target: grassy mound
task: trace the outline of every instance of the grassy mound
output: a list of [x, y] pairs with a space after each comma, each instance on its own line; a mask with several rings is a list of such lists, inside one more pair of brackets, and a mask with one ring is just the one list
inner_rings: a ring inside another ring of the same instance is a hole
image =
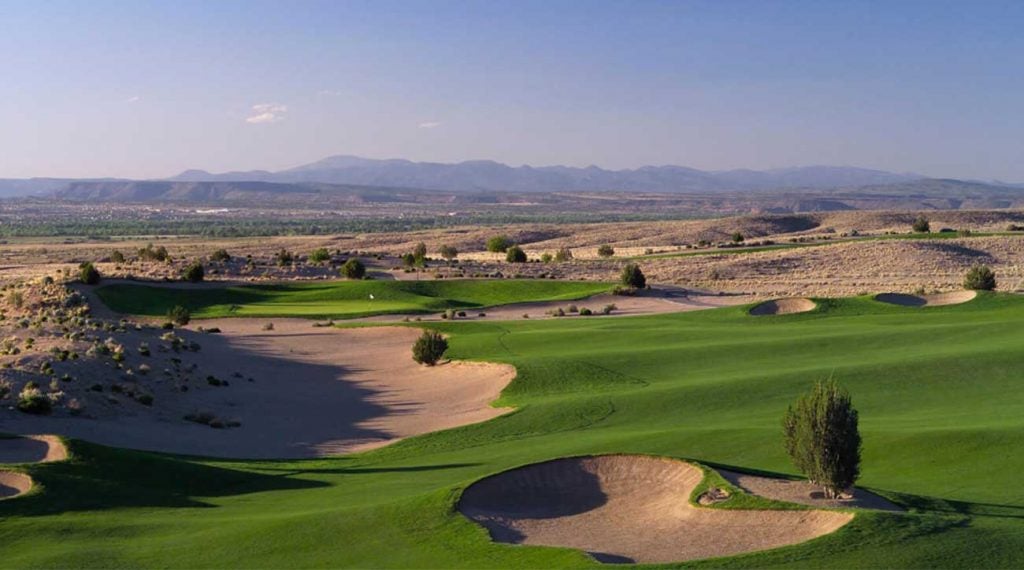
[[861, 415], [864, 455], [862, 484], [911, 509], [907, 514], [865, 512], [834, 534], [785, 549], [705, 563], [712, 567], [911, 568], [1024, 567], [1024, 497], [1018, 490], [1024, 454], [1024, 405], [1021, 390], [1024, 298], [981, 293], [974, 302], [913, 312], [864, 298], [827, 301], [827, 310], [789, 319], [751, 319], [745, 307], [635, 318], [442, 323], [434, 327], [451, 336], [450, 356], [514, 363], [519, 373], [500, 401], [521, 409], [488, 422], [421, 436], [363, 455], [310, 461], [212, 461], [115, 450], [72, 441], [73, 461], [27, 467], [42, 491], [0, 504], [5, 565], [16, 567], [375, 567], [554, 568], [593, 566], [597, 563], [575, 550], [495, 545], [485, 531], [454, 510], [459, 490], [487, 475], [563, 456], [608, 453], [643, 453], [695, 459], [710, 465], [784, 474], [793, 472], [782, 446], [780, 418], [787, 405], [815, 379], [834, 374], [850, 391]]
[[523, 302], [574, 300], [608, 291], [612, 286], [606, 283], [541, 280], [433, 280], [429, 281], [342, 281], [189, 289], [177, 287], [125, 284], [114, 284], [97, 289], [97, 294], [110, 308], [121, 313], [161, 317], [172, 307], [179, 305], [188, 308], [194, 318], [207, 318], [236, 316], [267, 317], [349, 318], [390, 313], [422, 313], [439, 311], [450, 308], [477, 308]]

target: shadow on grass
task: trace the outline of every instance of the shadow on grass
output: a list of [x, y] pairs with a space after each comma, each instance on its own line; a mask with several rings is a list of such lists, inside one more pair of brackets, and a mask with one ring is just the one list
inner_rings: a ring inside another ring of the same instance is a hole
[[17, 499], [0, 503], [0, 516], [40, 516], [72, 511], [89, 511], [133, 507], [173, 507], [194, 508], [213, 507], [200, 498], [232, 496], [259, 492], [306, 489], [329, 486], [325, 483], [207, 465], [179, 457], [111, 448], [75, 440], [68, 443], [73, 459], [63, 462], [34, 465], [27, 470], [42, 489]]

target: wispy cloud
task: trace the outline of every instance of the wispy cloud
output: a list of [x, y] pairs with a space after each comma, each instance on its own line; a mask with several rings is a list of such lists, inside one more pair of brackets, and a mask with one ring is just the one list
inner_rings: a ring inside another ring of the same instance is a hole
[[432, 129], [437, 127], [441, 125], [442, 123], [438, 121], [427, 121], [419, 123], [418, 128], [423, 129]]
[[135, 103], [139, 101], [140, 101], [141, 97], [137, 96], [132, 96], [125, 99], [126, 104], [127, 103]]
[[288, 109], [286, 105], [271, 103], [265, 103], [253, 105], [251, 109], [251, 115], [245, 119], [247, 123], [256, 124], [273, 123], [283, 120], [284, 116]]
[[342, 94], [342, 90], [332, 89], [326, 89], [316, 92], [320, 96], [337, 96]]

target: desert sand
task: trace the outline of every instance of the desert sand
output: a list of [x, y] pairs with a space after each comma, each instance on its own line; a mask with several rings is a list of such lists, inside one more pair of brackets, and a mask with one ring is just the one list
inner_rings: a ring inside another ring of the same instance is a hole
[[880, 496], [861, 489], [854, 489], [848, 498], [834, 499], [826, 499], [821, 488], [805, 480], [792, 480], [764, 477], [725, 470], [717, 470], [721, 475], [732, 484], [748, 493], [771, 499], [825, 508], [860, 508], [891, 511], [904, 511], [900, 507]]
[[875, 300], [886, 303], [911, 307], [938, 306], [952, 305], [965, 303], [974, 299], [977, 295], [977, 291], [968, 291], [960, 291], [923, 295], [914, 295], [894, 293], [883, 293], [875, 296]]
[[854, 518], [852, 514], [816, 510], [794, 511], [749, 511], [702, 508], [689, 504], [689, 495], [704, 477], [700, 467], [681, 461], [633, 454], [559, 459], [523, 467], [483, 479], [467, 488], [458, 504], [459, 511], [486, 528], [496, 542], [570, 547], [580, 549], [605, 562], [661, 563], [733, 555], [799, 543], [837, 530]]
[[[220, 327], [222, 334], [181, 333], [202, 342], [202, 350], [188, 356], [199, 369], [230, 382], [228, 386], [193, 385], [186, 398], [165, 398], [150, 408], [122, 403], [92, 417], [0, 415], [0, 431], [14, 433], [46, 431], [117, 447], [229, 458], [287, 458], [320, 456], [373, 449], [406, 437], [488, 420], [509, 411], [489, 406], [516, 374], [509, 365], [466, 362], [446, 362], [432, 368], [414, 363], [410, 349], [421, 330], [402, 327], [347, 329], [314, 326], [311, 321], [299, 319], [237, 319], [201, 321], [203, 327]], [[205, 412], [241, 425], [222, 429], [183, 420], [184, 415]], [[262, 330], [271, 321], [274, 330]]]
[[781, 315], [807, 312], [813, 310], [817, 305], [809, 299], [803, 298], [787, 298], [768, 301], [758, 304], [750, 310], [750, 314], [755, 316], [776, 315]]

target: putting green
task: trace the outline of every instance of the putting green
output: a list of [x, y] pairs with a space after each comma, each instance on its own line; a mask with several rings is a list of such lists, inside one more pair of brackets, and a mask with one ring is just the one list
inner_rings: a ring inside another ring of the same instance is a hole
[[946, 568], [1017, 567], [1024, 565], [1024, 495], [1019, 484], [1024, 444], [1024, 299], [984, 293], [969, 303], [920, 311], [864, 299], [820, 300], [815, 312], [766, 318], [747, 315], [748, 307], [633, 318], [444, 323], [437, 326], [451, 335], [452, 357], [513, 363], [520, 373], [499, 401], [520, 410], [489, 422], [422, 436], [363, 455], [311, 461], [212, 461], [130, 452], [72, 441], [70, 462], [28, 466], [26, 470], [42, 487], [39, 492], [0, 503], [0, 536], [4, 565], [15, 567], [434, 567], [563, 568], [597, 564], [576, 550], [493, 544], [486, 532], [453, 509], [460, 490], [483, 476], [561, 456], [608, 453], [643, 453], [695, 459], [706, 463], [785, 474], [793, 472], [780, 443], [780, 418], [787, 405], [814, 380], [832, 374], [850, 391], [861, 416], [864, 451], [862, 484], [910, 508], [907, 514], [863, 513], [837, 532], [800, 545], [740, 557], [688, 564], [719, 567]]
[[313, 318], [348, 318], [393, 313], [423, 313], [454, 309], [470, 309], [525, 302], [576, 300], [609, 291], [612, 284], [597, 282], [511, 279], [507, 280], [344, 281], [194, 288], [174, 286], [142, 285], [120, 283], [99, 287], [96, 292], [102, 301], [114, 310], [122, 313], [149, 316], [163, 316], [174, 305], [186, 306], [196, 318], [241, 316], [250, 317], [270, 317], [293, 316]]

